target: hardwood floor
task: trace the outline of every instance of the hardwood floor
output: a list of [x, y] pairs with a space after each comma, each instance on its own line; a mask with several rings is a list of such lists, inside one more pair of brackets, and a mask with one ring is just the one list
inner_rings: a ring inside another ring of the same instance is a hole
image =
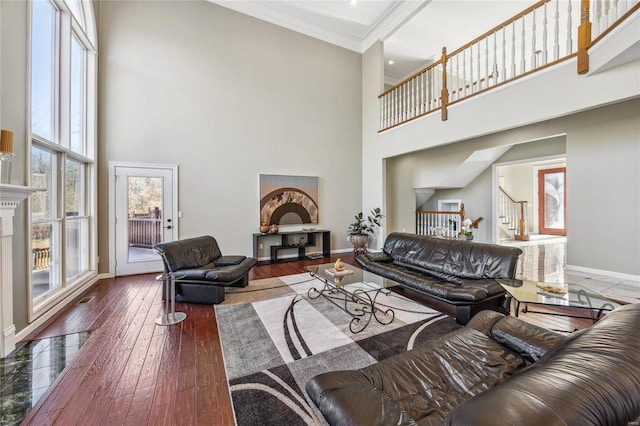
[[[234, 425], [234, 420], [225, 373], [214, 309], [211, 305], [177, 304], [177, 310], [187, 313], [186, 321], [167, 327], [155, 325], [155, 319], [162, 313], [161, 284], [154, 280], [155, 274], [102, 280], [78, 298], [94, 297], [89, 303], [72, 305], [29, 336], [27, 340], [91, 330], [92, 334], [81, 351], [52, 385], [22, 423], [28, 425], [146, 425]], [[294, 274], [304, 272], [306, 266], [328, 262], [323, 259], [257, 266], [250, 273], [251, 280]], [[570, 330], [586, 326], [591, 322], [550, 316], [536, 321], [541, 325], [550, 328], [564, 327]], [[347, 263], [354, 263], [352, 254], [331, 255], [332, 262], [340, 257]], [[525, 319], [531, 320], [532, 315], [524, 315]]]
[[[146, 425], [234, 425], [234, 420], [225, 373], [214, 309], [211, 305], [177, 304], [175, 310], [187, 313], [187, 319], [179, 324], [166, 327], [155, 325], [155, 319], [162, 313], [161, 284], [154, 280], [155, 274], [102, 280], [78, 298], [93, 297], [90, 303], [73, 305], [28, 336], [27, 340], [91, 330], [92, 335], [78, 355], [62, 373], [24, 420], [25, 425]], [[328, 262], [322, 259], [260, 266], [253, 268], [249, 275], [251, 280], [294, 274], [304, 272], [306, 266]], [[348, 253], [331, 256], [331, 262], [339, 257], [348, 262], [353, 262], [353, 255]]]

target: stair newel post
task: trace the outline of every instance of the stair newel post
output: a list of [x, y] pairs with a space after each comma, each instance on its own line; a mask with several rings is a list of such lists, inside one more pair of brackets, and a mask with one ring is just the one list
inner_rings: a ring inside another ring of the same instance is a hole
[[581, 0], [581, 22], [578, 29], [578, 40], [577, 63], [577, 70], [578, 74], [584, 74], [588, 72], [589, 68], [589, 63], [588, 48], [591, 43], [591, 32], [592, 24], [589, 20], [590, 8], [590, 0]]
[[442, 66], [442, 79], [441, 102], [441, 117], [442, 121], [446, 121], [448, 118], [448, 114], [447, 110], [448, 100], [447, 76], [447, 69], [446, 71], [447, 63], [447, 58], [446, 47], [443, 47], [442, 52], [441, 60]]
[[527, 241], [529, 240], [529, 236], [527, 232], [526, 210], [525, 207], [527, 203], [526, 201], [520, 201], [520, 215], [517, 234], [515, 237], [516, 240]]
[[464, 223], [465, 217], [465, 210], [464, 203], [461, 203], [460, 206], [460, 213], [459, 211], [460, 217], [460, 225], [458, 231], [458, 235], [461, 235], [462, 233], [462, 224]]

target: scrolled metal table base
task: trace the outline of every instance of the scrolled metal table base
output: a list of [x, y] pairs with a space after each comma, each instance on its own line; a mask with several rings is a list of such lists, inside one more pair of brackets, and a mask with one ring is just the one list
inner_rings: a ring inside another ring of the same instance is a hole
[[349, 326], [350, 331], [355, 334], [363, 331], [370, 324], [372, 317], [379, 323], [383, 325], [391, 324], [395, 317], [395, 312], [390, 308], [384, 310], [376, 306], [376, 301], [379, 295], [383, 294], [387, 296], [391, 294], [391, 290], [384, 288], [375, 289], [375, 295], [371, 296], [374, 290], [368, 291], [361, 289], [350, 292], [340, 287], [332, 285], [313, 274], [311, 274], [324, 283], [323, 288], [319, 290], [313, 287], [308, 290], [307, 294], [310, 299], [316, 299], [322, 296], [329, 301], [352, 317]]

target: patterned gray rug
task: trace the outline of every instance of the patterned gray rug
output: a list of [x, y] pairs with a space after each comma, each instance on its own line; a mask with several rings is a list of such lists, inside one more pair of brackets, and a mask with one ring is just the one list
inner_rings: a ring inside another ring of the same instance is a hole
[[373, 319], [362, 332], [352, 333], [349, 328], [352, 318], [324, 297], [310, 299], [307, 294], [310, 287], [322, 288], [322, 284], [307, 273], [283, 277], [253, 281], [245, 288], [228, 291], [225, 303], [215, 306], [226, 371], [237, 425], [306, 425], [325, 424], [323, 417], [306, 397], [304, 386], [311, 377], [326, 371], [361, 368], [386, 358], [424, 344], [439, 336], [459, 328], [454, 319], [396, 294], [378, 296], [378, 303], [384, 307], [393, 309], [395, 316], [390, 324], [384, 325]]

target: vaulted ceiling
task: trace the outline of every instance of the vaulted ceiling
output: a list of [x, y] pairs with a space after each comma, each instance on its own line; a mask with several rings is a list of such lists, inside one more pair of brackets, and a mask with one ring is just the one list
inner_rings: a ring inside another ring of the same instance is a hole
[[424, 67], [440, 56], [442, 47], [446, 46], [449, 51], [456, 49], [533, 4], [534, 0], [299, 0], [295, 1], [273, 0], [209, 0], [219, 5], [342, 47], [362, 53], [378, 40], [384, 41], [385, 57], [385, 74], [388, 82], [394, 84]]

